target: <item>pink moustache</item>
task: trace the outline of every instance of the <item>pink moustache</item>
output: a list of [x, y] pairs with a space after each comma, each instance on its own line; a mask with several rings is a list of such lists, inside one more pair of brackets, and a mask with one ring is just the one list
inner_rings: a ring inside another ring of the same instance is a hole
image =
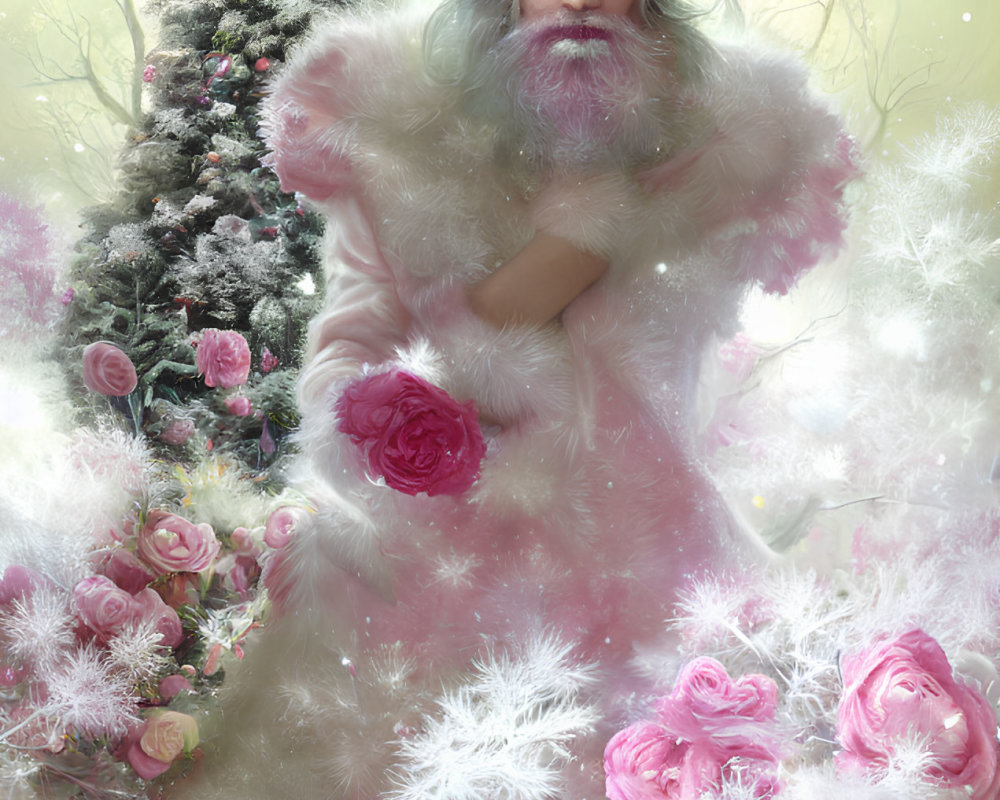
[[539, 34], [538, 43], [544, 46], [551, 46], [554, 42], [567, 40], [582, 41], [598, 40], [611, 41], [612, 33], [606, 29], [586, 24], [575, 24], [571, 25], [560, 25], [551, 27], [544, 30]]
[[[571, 138], [589, 138], [593, 140], [602, 140], [614, 135], [596, 122], [605, 116], [606, 111], [593, 93], [595, 79], [616, 80], [614, 76], [622, 71], [614, 31], [599, 26], [576, 23], [547, 26], [532, 36], [527, 52], [529, 66], [525, 75], [524, 88], [527, 94], [562, 135]], [[610, 53], [581, 58], [566, 58], [552, 53], [553, 46], [562, 41], [586, 42], [601, 41], [610, 45]]]

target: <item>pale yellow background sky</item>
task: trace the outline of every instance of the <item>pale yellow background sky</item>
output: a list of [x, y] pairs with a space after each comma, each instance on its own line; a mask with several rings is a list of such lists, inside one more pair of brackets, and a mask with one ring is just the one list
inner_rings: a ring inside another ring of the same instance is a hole
[[[743, 9], [748, 19], [777, 41], [783, 40], [805, 51], [817, 69], [817, 83], [834, 92], [853, 132], [866, 144], [878, 138], [872, 152], [897, 156], [898, 144], [931, 127], [935, 116], [953, 105], [977, 100], [1000, 105], [1000, 1], [986, 0], [744, 0]], [[116, 0], [11, 0], [0, 2], [0, 47], [5, 54], [0, 93], [3, 122], [0, 128], [0, 188], [43, 204], [65, 220], [76, 206], [106, 197], [114, 184], [115, 153], [128, 134], [123, 125], [113, 125], [83, 81], [54, 84], [38, 75], [33, 65], [45, 60], [50, 71], [80, 71], [80, 57], [67, 24], [90, 30], [92, 62], [110, 93], [123, 98], [132, 46]], [[154, 28], [146, 25], [145, 52], [158, 44]]]

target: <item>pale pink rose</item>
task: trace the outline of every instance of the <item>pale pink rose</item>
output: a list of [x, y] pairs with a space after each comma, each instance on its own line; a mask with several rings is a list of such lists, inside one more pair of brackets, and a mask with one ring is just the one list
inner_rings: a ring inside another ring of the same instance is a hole
[[384, 478], [387, 486], [410, 495], [425, 492], [429, 495], [458, 495], [470, 488], [479, 476], [480, 464], [486, 449], [473, 402], [461, 404], [441, 389], [411, 374], [399, 370], [361, 378], [348, 386], [337, 402], [338, 430], [348, 435], [362, 453], [369, 473]]
[[153, 573], [140, 562], [131, 551], [121, 548], [117, 548], [113, 552], [104, 566], [103, 573], [120, 588], [133, 595], [147, 587], [156, 577]]
[[188, 715], [173, 711], [166, 710], [155, 712], [140, 726], [132, 731], [123, 744], [126, 759], [138, 775], [145, 780], [152, 780], [167, 770], [175, 759], [183, 753], [192, 751], [198, 744], [198, 730], [196, 721]]
[[231, 388], [245, 383], [248, 379], [251, 359], [249, 347], [244, 337], [237, 332], [214, 329], [205, 329], [197, 346], [196, 363], [199, 373], [204, 375], [206, 386], [213, 387]]
[[994, 800], [1000, 787], [996, 733], [997, 719], [989, 703], [980, 692], [954, 677], [950, 663], [938, 642], [919, 629], [845, 657], [841, 665], [844, 688], [838, 712], [838, 739], [843, 749], [836, 762], [843, 769], [859, 769], [876, 775], [884, 770], [901, 742], [912, 742], [916, 737], [926, 742], [925, 750], [930, 759], [925, 773], [928, 780], [941, 786], [960, 790], [972, 800]]
[[117, 586], [107, 576], [95, 575], [82, 580], [74, 587], [74, 596], [81, 621], [97, 635], [99, 639], [106, 641], [121, 631], [124, 626], [135, 620], [136, 614], [132, 596]]
[[137, 538], [137, 553], [144, 561], [162, 574], [177, 572], [200, 572], [210, 567], [221, 547], [211, 526], [206, 523], [195, 524], [177, 515], [158, 509], [150, 512]]
[[158, 438], [167, 444], [175, 446], [181, 446], [187, 443], [187, 442], [195, 432], [195, 423], [189, 419], [178, 419], [169, 423], [165, 429], [160, 433]]
[[293, 536], [296, 527], [300, 526], [307, 517], [308, 513], [304, 508], [293, 506], [282, 506], [274, 511], [268, 518], [265, 529], [264, 540], [267, 545], [275, 549], [280, 549], [286, 546]]
[[129, 358], [121, 349], [107, 342], [95, 342], [85, 348], [83, 354], [83, 378], [87, 387], [97, 393], [110, 396], [125, 396], [132, 392], [137, 384], [137, 374], [134, 366]]
[[233, 397], [228, 397], [223, 401], [228, 411], [235, 416], [242, 417], [249, 416], [253, 410], [252, 402], [247, 398], [242, 396], [235, 396]]
[[177, 647], [183, 640], [184, 636], [180, 619], [176, 611], [167, 605], [156, 591], [151, 588], [145, 588], [133, 597], [133, 614], [136, 622], [151, 623], [155, 631], [162, 635], [160, 645], [172, 648]]

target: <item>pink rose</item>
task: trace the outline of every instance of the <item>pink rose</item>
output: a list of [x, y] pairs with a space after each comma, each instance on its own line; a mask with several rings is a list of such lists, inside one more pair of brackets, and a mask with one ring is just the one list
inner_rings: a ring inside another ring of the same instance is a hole
[[202, 337], [197, 347], [196, 363], [199, 373], [204, 375], [206, 386], [229, 388], [243, 384], [248, 380], [251, 359], [249, 347], [244, 337], [237, 332], [214, 329], [205, 329], [202, 333]]
[[198, 730], [196, 721], [188, 715], [176, 711], [164, 710], [155, 712], [140, 726], [131, 732], [124, 743], [125, 757], [138, 775], [145, 780], [152, 780], [167, 770], [175, 759], [184, 752], [190, 753], [198, 744]]
[[187, 677], [179, 674], [173, 674], [162, 679], [158, 685], [158, 692], [162, 700], [167, 703], [173, 700], [176, 696], [182, 692], [191, 693], [196, 693]]
[[279, 360], [265, 345], [261, 358], [261, 371], [266, 374], [269, 373], [279, 365]]
[[658, 720], [638, 722], [615, 735], [605, 749], [606, 792], [610, 800], [699, 800], [704, 794], [718, 790], [726, 779], [738, 771], [742, 785], [752, 787], [753, 797], [761, 800], [774, 796], [780, 787], [774, 773], [782, 746], [774, 727], [777, 692], [774, 682], [762, 675], [747, 675], [734, 682], [720, 664], [711, 658], [698, 658], [686, 665], [679, 675], [672, 691], [657, 703]]
[[485, 446], [473, 402], [460, 404], [444, 391], [413, 375], [402, 371], [394, 371], [361, 378], [347, 388], [337, 402], [338, 430], [348, 435], [363, 454], [370, 474], [383, 477], [390, 488], [412, 495], [424, 492], [431, 496], [441, 494], [458, 495], [471, 487], [479, 475], [480, 463], [485, 453]]
[[131, 595], [118, 587], [108, 577], [96, 575], [81, 580], [74, 588], [74, 596], [81, 621], [103, 640], [109, 639], [120, 632], [124, 626], [135, 619], [135, 609]]
[[604, 766], [606, 777], [606, 793], [609, 800], [653, 800], [659, 798], [677, 798], [699, 797], [702, 782], [697, 773], [692, 775], [691, 764], [684, 762], [691, 749], [684, 744], [678, 744], [661, 725], [651, 722], [639, 722], [619, 732], [609, 741], [604, 754]]
[[0, 606], [31, 596], [36, 587], [46, 584], [46, 579], [34, 570], [20, 565], [12, 565], [7, 567], [0, 578]]
[[146, 588], [133, 597], [133, 612], [135, 621], [152, 624], [153, 629], [162, 635], [160, 645], [172, 648], [177, 647], [183, 640], [184, 636], [181, 622], [176, 611], [167, 605], [156, 591], [151, 588]]
[[167, 647], [175, 647], [184, 639], [181, 623], [176, 612], [167, 606], [153, 589], [144, 589], [134, 597], [114, 584], [110, 579], [104, 576], [92, 576], [79, 582], [74, 589], [74, 596], [81, 621], [103, 642], [120, 633], [126, 625], [133, 624], [151, 623], [154, 630], [162, 635], [160, 644]]
[[114, 550], [104, 566], [104, 574], [120, 588], [133, 595], [144, 589], [157, 577], [151, 572], [128, 550], [119, 548]]
[[224, 399], [224, 403], [228, 411], [235, 416], [242, 417], [249, 416], [253, 410], [252, 402], [247, 398], [242, 396], [235, 396]]
[[711, 658], [703, 657], [689, 662], [681, 671], [670, 694], [660, 700], [657, 706], [659, 720], [674, 734], [690, 741], [703, 742], [720, 756], [726, 753], [751, 758], [777, 760], [778, 742], [766, 724], [774, 720], [777, 701], [777, 688], [772, 680], [762, 675], [745, 675], [734, 682], [720, 663]]
[[308, 513], [304, 508], [293, 506], [284, 506], [275, 510], [268, 518], [265, 529], [264, 540], [267, 545], [275, 549], [281, 549], [290, 541], [296, 527], [301, 525]]
[[925, 773], [928, 779], [946, 788], [962, 789], [973, 800], [993, 800], [1000, 785], [996, 736], [997, 720], [987, 700], [974, 688], [954, 678], [951, 666], [938, 642], [919, 629], [844, 658], [841, 665], [844, 689], [838, 712], [838, 738], [843, 748], [837, 759], [840, 767], [877, 773], [886, 767], [901, 741], [924, 740], [929, 763]]
[[83, 354], [83, 376], [86, 386], [91, 390], [102, 395], [117, 396], [125, 396], [132, 392], [137, 384], [137, 374], [134, 366], [129, 358], [121, 349], [107, 342], [95, 342], [85, 348]]
[[261, 551], [254, 541], [253, 536], [247, 528], [241, 526], [234, 529], [231, 535], [231, 539], [234, 551], [237, 553], [255, 557], [259, 555]]
[[152, 510], [137, 537], [137, 553], [144, 561], [162, 574], [177, 572], [199, 572], [209, 568], [219, 551], [220, 545], [211, 526], [206, 523], [194, 524], [181, 517], [163, 510]]

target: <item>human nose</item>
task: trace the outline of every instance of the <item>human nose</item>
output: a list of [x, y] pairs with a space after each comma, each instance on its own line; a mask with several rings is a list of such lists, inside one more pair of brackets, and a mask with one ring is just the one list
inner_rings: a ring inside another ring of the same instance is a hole
[[595, 10], [600, 8], [601, 0], [561, 0], [561, 6], [564, 10], [572, 12], [581, 12]]

